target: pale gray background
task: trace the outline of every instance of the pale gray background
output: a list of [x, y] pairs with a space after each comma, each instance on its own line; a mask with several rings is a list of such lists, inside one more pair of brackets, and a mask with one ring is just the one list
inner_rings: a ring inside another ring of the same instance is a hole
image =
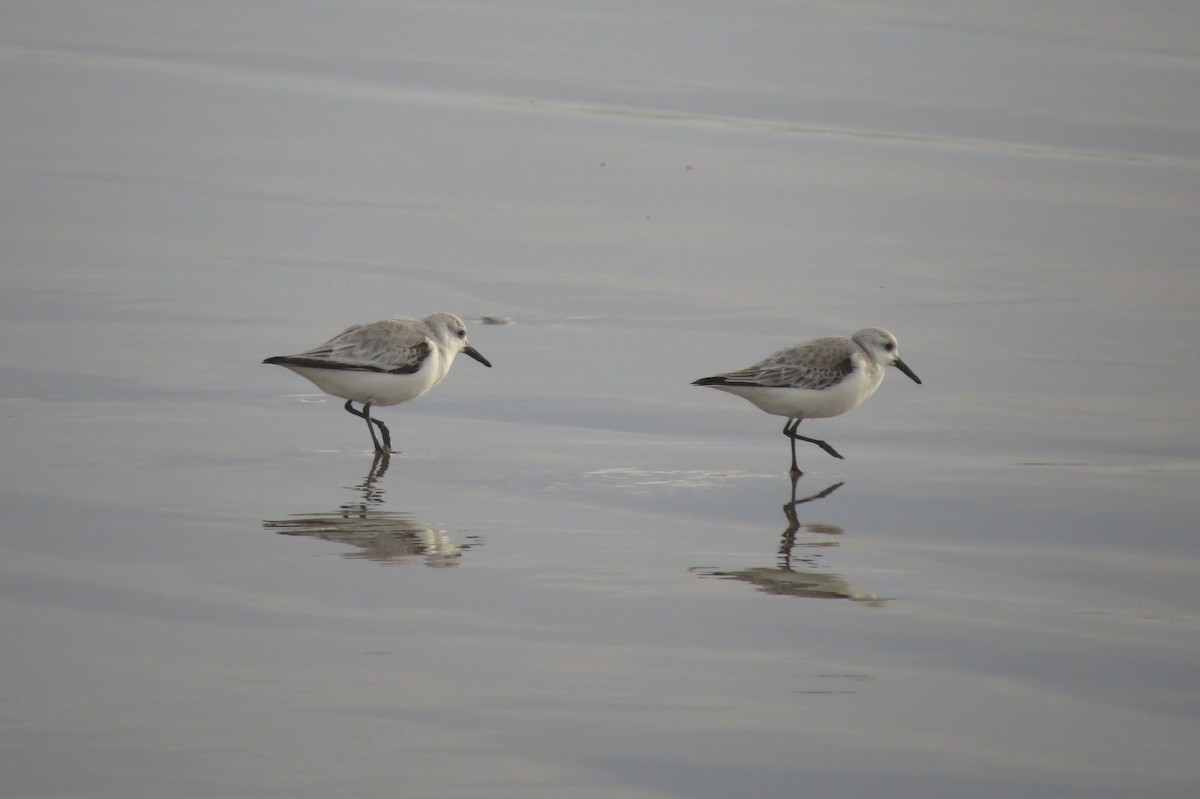
[[[131, 2], [0, 2], [0, 465], [0, 765], [6, 797], [636, 797], [1185, 797], [1200, 792], [1200, 479], [1200, 6], [1168, 2], [364, 2]], [[784, 541], [787, 451], [780, 420], [690, 382], [815, 335], [846, 334], [869, 324], [893, 329], [922, 387], [894, 372], [867, 404], [841, 419], [805, 423], [847, 458], [802, 449], [801, 496], [844, 485], [798, 510], [795, 540]], [[462, 314], [491, 371], [465, 358], [432, 395], [382, 413], [404, 453], [367, 489], [371, 445], [361, 422], [264, 357], [311, 347], [351, 323], [443, 310]]]

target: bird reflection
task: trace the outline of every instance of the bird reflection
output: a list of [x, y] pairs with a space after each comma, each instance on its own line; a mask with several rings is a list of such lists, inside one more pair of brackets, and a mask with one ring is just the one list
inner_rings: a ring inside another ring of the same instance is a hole
[[[800, 498], [796, 497], [798, 479], [802, 476], [794, 473], [791, 477], [791, 492], [789, 501], [782, 506], [787, 525], [781, 536], [777, 552], [776, 565], [772, 567], [754, 567], [733, 571], [728, 571], [699, 567], [691, 570], [703, 577], [740, 580], [749, 583], [764, 593], [788, 596], [827, 599], [848, 599], [876, 606], [882, 605], [886, 600], [858, 590], [841, 576], [833, 572], [817, 571], [823, 551], [838, 546], [837, 536], [843, 534], [843, 528], [834, 525], [818, 523], [803, 523], [799, 520], [797, 506], [828, 497], [845, 483], [837, 482], [814, 494]], [[801, 564], [801, 570], [796, 570], [796, 564]]]
[[420, 522], [409, 514], [382, 510], [385, 491], [378, 483], [388, 469], [390, 459], [388, 453], [377, 453], [368, 474], [359, 484], [348, 488], [356, 493], [354, 499], [341, 504], [335, 512], [297, 515], [281, 520], [263, 520], [263, 527], [283, 535], [306, 536], [355, 547], [357, 551], [344, 553], [343, 558], [366, 559], [389, 565], [397, 565], [422, 560], [427, 567], [455, 567], [466, 551], [482, 543], [477, 537], [469, 536], [465, 543], [454, 543], [445, 530]]

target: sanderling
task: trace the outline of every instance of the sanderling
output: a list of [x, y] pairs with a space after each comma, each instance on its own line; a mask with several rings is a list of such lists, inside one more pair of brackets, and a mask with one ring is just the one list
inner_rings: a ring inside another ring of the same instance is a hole
[[[263, 363], [281, 365], [306, 378], [327, 394], [346, 399], [345, 410], [366, 420], [376, 453], [391, 453], [390, 431], [383, 422], [370, 416], [370, 410], [374, 405], [388, 406], [410, 401], [422, 395], [441, 382], [448, 372], [457, 353], [462, 352], [490, 368], [492, 364], [468, 343], [464, 322], [452, 313], [436, 313], [422, 320], [395, 318], [352, 326], [318, 347], [296, 355], [269, 357]], [[382, 447], [373, 427], [378, 426], [383, 439]], [[362, 403], [361, 411], [353, 407], [352, 402]]]
[[743, 397], [767, 413], [788, 418], [782, 432], [791, 440], [791, 473], [799, 475], [794, 444], [798, 440], [816, 444], [837, 459], [843, 457], [826, 442], [799, 435], [796, 428], [805, 418], [825, 418], [841, 415], [857, 406], [877, 389], [884, 376], [884, 367], [894, 365], [919, 385], [922, 380], [899, 358], [897, 340], [893, 334], [880, 328], [866, 328], [849, 337], [823, 337], [783, 349], [748, 368], [695, 380], [692, 385], [707, 386]]

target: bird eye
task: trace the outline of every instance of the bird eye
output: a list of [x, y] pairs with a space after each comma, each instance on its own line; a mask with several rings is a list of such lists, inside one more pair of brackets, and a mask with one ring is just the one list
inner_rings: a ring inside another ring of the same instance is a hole
[[885, 349], [889, 352], [893, 352], [896, 348], [896, 344], [890, 341], [885, 344]]

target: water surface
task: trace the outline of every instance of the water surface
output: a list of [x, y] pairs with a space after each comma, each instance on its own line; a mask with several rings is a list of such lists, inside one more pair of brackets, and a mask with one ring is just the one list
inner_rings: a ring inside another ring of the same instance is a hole
[[[1, 765], [11, 797], [423, 796], [434, 797], [1190, 796], [1198, 789], [1200, 410], [1197, 400], [1199, 14], [1182, 7], [1015, 3], [996, 10], [944, 3], [607, 5], [255, 2], [164, 7], [138, 2], [14, 8], [0, 34], [3, 80], [0, 422]], [[363, 425], [299, 378], [259, 360], [316, 344], [353, 322], [442, 310], [462, 314], [491, 371], [464, 358], [433, 394], [383, 412], [402, 454], [374, 464]], [[781, 421], [690, 380], [748, 364], [786, 344], [872, 325], [891, 328], [923, 386], [893, 374], [869, 402], [842, 419], [805, 422], [847, 457], [802, 450], [804, 476], [792, 486]]]

